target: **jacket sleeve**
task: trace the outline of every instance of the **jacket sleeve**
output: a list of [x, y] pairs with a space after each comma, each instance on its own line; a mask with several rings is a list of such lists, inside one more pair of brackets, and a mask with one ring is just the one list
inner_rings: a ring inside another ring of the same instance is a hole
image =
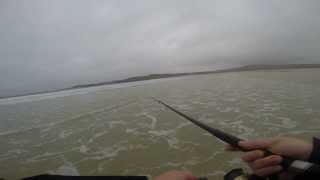
[[319, 179], [320, 175], [320, 139], [315, 137], [313, 139], [313, 149], [310, 156], [308, 160], [309, 162], [314, 163], [314, 166], [311, 167], [307, 169], [307, 170], [300, 174], [295, 177], [294, 180], [303, 180], [307, 179], [310, 180], [314, 180]]
[[320, 164], [320, 139], [315, 137], [313, 139], [313, 149], [308, 161], [313, 163]]

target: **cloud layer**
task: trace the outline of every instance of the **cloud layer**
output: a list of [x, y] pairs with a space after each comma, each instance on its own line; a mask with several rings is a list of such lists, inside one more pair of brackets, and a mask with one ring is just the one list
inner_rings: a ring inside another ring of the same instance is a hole
[[141, 0], [134, 1], [126, 0], [103, 1], [71, 0], [67, 1], [61, 0], [52, 1], [46, 0], [20, 1], [16, 0], [2, 0], [0, 6], [0, 96], [67, 87], [75, 84], [113, 80], [130, 76], [154, 73], [195, 71], [250, 64], [285, 63], [320, 63], [320, 45], [320, 2], [316, 0], [270, 0], [266, 1], [248, 0], [241, 1], [189, 0], [163, 0], [159, 1]]

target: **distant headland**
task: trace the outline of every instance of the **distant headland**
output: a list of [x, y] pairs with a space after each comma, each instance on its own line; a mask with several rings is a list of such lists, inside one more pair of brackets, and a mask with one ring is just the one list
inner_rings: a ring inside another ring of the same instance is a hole
[[49, 93], [67, 90], [92, 87], [99, 86], [116, 84], [133, 82], [151, 80], [156, 79], [160, 79], [178, 77], [184, 76], [199, 75], [212, 74], [223, 73], [234, 72], [249, 71], [270, 70], [291, 69], [295, 69], [316, 68], [320, 68], [320, 64], [282, 64], [278, 65], [250, 65], [232, 68], [226, 69], [217, 70], [209, 71], [194, 72], [182, 73], [178, 73], [156, 74], [152, 74], [141, 76], [136, 76], [124, 79], [97, 83], [85, 84], [76, 85], [69, 88], [59, 89], [60, 90], [46, 91], [38, 92], [25, 94], [15, 95], [17, 96], [0, 97], [0, 99], [4, 98], [15, 97], [38, 94]]
[[210, 71], [192, 72], [186, 73], [180, 73], [158, 74], [151, 74], [143, 76], [138, 76], [132, 77], [125, 79], [112, 81], [87, 84], [77, 85], [70, 88], [71, 89], [82, 88], [96, 86], [115, 84], [132, 82], [149, 80], [158, 79], [177, 77], [183, 76], [198, 75], [212, 74], [219, 73], [233, 72], [248, 71], [267, 70], [288, 69], [316, 68], [320, 68], [320, 64], [288, 64], [284, 65], [250, 65], [233, 68], [227, 69], [218, 70]]

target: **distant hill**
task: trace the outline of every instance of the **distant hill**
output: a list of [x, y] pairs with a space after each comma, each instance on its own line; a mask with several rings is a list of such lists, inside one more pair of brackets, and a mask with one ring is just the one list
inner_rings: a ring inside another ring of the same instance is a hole
[[105, 85], [124, 83], [149, 80], [155, 79], [159, 79], [177, 77], [195, 75], [213, 74], [218, 73], [236, 72], [247, 71], [271, 70], [284, 69], [293, 69], [314, 68], [320, 68], [320, 64], [285, 64], [281, 65], [251, 65], [233, 68], [227, 69], [218, 70], [210, 71], [195, 72], [185, 73], [180, 73], [158, 74], [153, 74], [142, 76], [137, 76], [119, 80], [104, 82], [95, 83], [89, 84], [82, 84], [73, 86], [69, 88], [62, 89], [49, 91], [35, 92], [34, 93], [22, 94], [14, 96], [0, 97], [0, 99], [5, 98], [22, 96], [39, 94], [56, 92], [66, 90], [67, 90], [90, 87]]
[[184, 76], [195, 75], [202, 75], [207, 74], [222, 73], [231, 72], [250, 71], [266, 70], [287, 69], [292, 69], [313, 68], [320, 68], [320, 64], [285, 64], [281, 65], [250, 65], [239, 67], [227, 69], [210, 71], [193, 72], [187, 73], [182, 73], [162, 74], [153, 74], [142, 76], [137, 76], [119, 80], [104, 82], [88, 84], [77, 85], [70, 88], [70, 89], [83, 88], [88, 87], [105, 85], [114, 84], [125, 83], [132, 82], [149, 80], [156, 79], [168, 78]]

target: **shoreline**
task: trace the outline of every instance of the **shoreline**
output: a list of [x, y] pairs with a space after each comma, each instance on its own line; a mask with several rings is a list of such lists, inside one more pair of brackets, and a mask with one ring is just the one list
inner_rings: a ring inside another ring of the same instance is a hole
[[103, 82], [87, 84], [81, 84], [73, 86], [68, 88], [52, 90], [53, 91], [40, 91], [32, 93], [29, 93], [11, 96], [0, 97], [0, 99], [3, 99], [19, 97], [25, 96], [42, 94], [58, 92], [68, 90], [72, 90], [85, 88], [102, 86], [107, 85], [111, 85], [125, 83], [144, 81], [149, 80], [162, 79], [178, 77], [186, 76], [199, 75], [214, 74], [234, 72], [255, 71], [271, 70], [275, 70], [298, 69], [315, 69], [319, 68], [320, 70], [320, 64], [286, 64], [284, 65], [250, 65], [232, 68], [226, 69], [217, 70], [209, 71], [191, 72], [187, 73], [176, 73], [156, 74], [152, 74], [141, 76], [136, 76], [118, 80]]

